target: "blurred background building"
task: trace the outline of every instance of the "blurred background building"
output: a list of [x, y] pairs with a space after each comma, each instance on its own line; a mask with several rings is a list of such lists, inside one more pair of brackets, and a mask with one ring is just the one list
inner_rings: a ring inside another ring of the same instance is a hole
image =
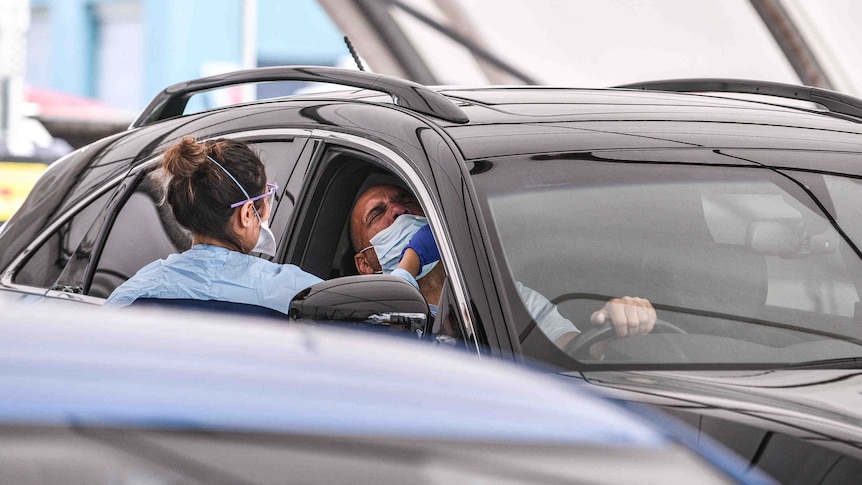
[[[27, 37], [26, 80], [30, 100], [42, 105], [41, 115], [53, 132], [58, 130], [57, 122], [80, 117], [96, 120], [129, 122], [155, 94], [169, 85], [186, 80], [248, 67], [287, 64], [335, 65], [348, 51], [338, 30], [316, 0], [49, 0], [30, 0], [30, 26]], [[97, 101], [84, 105], [71, 96]], [[56, 93], [63, 93], [67, 98], [59, 98]]]
[[[551, 84], [585, 86], [607, 86], [650, 79], [689, 77], [736, 77], [809, 84], [857, 94], [862, 83], [862, 70], [852, 68], [862, 49], [860, 35], [848, 20], [862, 16], [862, 3], [852, 0], [617, 0], [613, 1], [499, 0], [30, 0], [24, 72], [27, 97], [42, 106], [42, 118], [61, 118], [76, 114], [99, 120], [130, 119], [161, 89], [176, 82], [242, 68], [285, 64], [352, 65], [343, 37], [346, 33], [374, 71], [406, 77], [427, 84]], [[70, 96], [93, 100], [82, 104]]]
[[[357, 68], [342, 37], [348, 35], [368, 69], [431, 85], [532, 84], [602, 87], [646, 80], [694, 77], [744, 78], [812, 85], [862, 96], [862, 70], [854, 64], [862, 55], [862, 33], [853, 22], [862, 16], [862, 2], [855, 0], [231, 0], [0, 0], [0, 123], [0, 146], [21, 141], [25, 135], [8, 136], [23, 122], [69, 144], [51, 142], [47, 158], [126, 128], [135, 115], [162, 89], [177, 82], [243, 68], [292, 64], [336, 65]], [[262, 87], [254, 91], [240, 90], [228, 93], [229, 101], [291, 93]], [[12, 177], [0, 167], [0, 181]], [[9, 159], [12, 155], [0, 150], [0, 158]]]

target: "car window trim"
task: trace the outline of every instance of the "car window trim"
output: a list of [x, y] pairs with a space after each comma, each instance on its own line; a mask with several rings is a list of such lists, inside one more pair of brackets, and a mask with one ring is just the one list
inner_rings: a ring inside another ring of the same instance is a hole
[[460, 266], [455, 252], [452, 248], [452, 242], [445, 228], [439, 208], [414, 167], [393, 150], [383, 145], [355, 135], [318, 129], [313, 129], [311, 135], [312, 139], [318, 139], [327, 144], [350, 146], [361, 149], [377, 158], [383, 163], [385, 168], [404, 178], [416, 195], [425, 211], [428, 220], [434, 231], [443, 264], [446, 271], [470, 342], [471, 349], [475, 349], [477, 355], [481, 356], [481, 349], [478, 341], [466, 286], [459, 270]]
[[[292, 129], [266, 128], [239, 132], [225, 133], [199, 138], [199, 142], [218, 139], [236, 139], [257, 138], [261, 141], [276, 141], [279, 139], [283, 140], [287, 138], [308, 138], [312, 130], [302, 129]], [[134, 167], [126, 176], [132, 176], [136, 175], [143, 170], [149, 169], [154, 162], [162, 157], [164, 153], [160, 153], [152, 158]], [[267, 138], [272, 138], [268, 140], [263, 140]]]

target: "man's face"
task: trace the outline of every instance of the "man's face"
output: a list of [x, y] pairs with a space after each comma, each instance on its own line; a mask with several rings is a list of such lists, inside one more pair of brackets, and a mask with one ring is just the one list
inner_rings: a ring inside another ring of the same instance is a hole
[[[370, 246], [370, 239], [378, 233], [392, 224], [398, 216], [405, 214], [420, 216], [425, 216], [416, 198], [408, 191], [399, 187], [387, 185], [373, 186], [363, 194], [354, 207], [351, 217], [351, 229], [358, 245], [355, 249], [359, 251], [364, 248]], [[362, 253], [357, 253], [355, 257], [358, 271], [364, 274], [381, 270], [375, 252], [371, 249]]]

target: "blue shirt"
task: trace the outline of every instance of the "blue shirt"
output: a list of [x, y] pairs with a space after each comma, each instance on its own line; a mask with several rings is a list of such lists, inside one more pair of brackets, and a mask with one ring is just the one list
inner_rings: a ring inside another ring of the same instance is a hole
[[169, 255], [166, 259], [158, 260], [143, 267], [131, 278], [114, 290], [106, 301], [105, 306], [119, 307], [129, 305], [138, 298], [188, 299], [219, 300], [264, 306], [288, 314], [291, 300], [297, 292], [323, 280], [292, 265], [283, 265], [218, 246], [199, 244], [182, 253]]
[[[522, 301], [540, 329], [553, 341], [570, 332], [579, 332], [576, 326], [560, 314], [556, 306], [539, 293], [516, 281], [516, 288]], [[418, 282], [406, 269], [396, 268], [391, 274], [405, 279], [418, 289]], [[436, 318], [438, 307], [429, 303], [429, 308], [432, 316]]]
[[551, 341], [555, 341], [561, 336], [570, 332], [577, 332], [579, 331], [573, 323], [561, 315], [556, 306], [541, 294], [531, 289], [516, 281], [516, 287], [521, 299], [538, 326], [547, 336]]

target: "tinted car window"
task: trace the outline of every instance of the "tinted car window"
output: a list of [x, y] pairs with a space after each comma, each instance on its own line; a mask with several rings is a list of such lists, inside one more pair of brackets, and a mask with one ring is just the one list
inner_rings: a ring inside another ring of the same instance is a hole
[[[582, 331], [590, 328], [590, 315], [614, 296], [639, 296], [651, 300], [661, 319], [676, 325], [688, 334], [617, 340], [606, 347], [602, 362], [651, 363], [789, 363], [862, 354], [861, 333], [853, 318], [862, 286], [853, 278], [862, 272], [856, 247], [841, 235], [841, 223], [853, 213], [839, 210], [836, 224], [822, 209], [832, 205], [832, 188], [844, 207], [860, 206], [862, 194], [855, 182], [844, 182], [838, 177], [811, 175], [826, 192], [817, 194], [800, 184], [788, 174], [757, 167], [718, 167], [553, 160], [535, 161], [517, 177], [505, 165], [524, 166], [524, 161], [494, 162], [499, 176], [508, 177], [487, 197], [512, 278], [554, 302], [562, 315]], [[494, 169], [475, 178], [488, 178]]]
[[[174, 253], [180, 253], [191, 247], [191, 233], [180, 225], [174, 217], [170, 206], [164, 199], [165, 174], [157, 167], [140, 176], [141, 180], [119, 210], [109, 231], [86, 293], [93, 297], [107, 298], [114, 289], [132, 276], [140, 269], [151, 262], [165, 258]], [[260, 142], [253, 145], [267, 169], [268, 179], [283, 187], [284, 180], [292, 171], [295, 162], [292, 142]], [[289, 198], [277, 196], [273, 205], [271, 218], [288, 219], [292, 208], [292, 202]], [[64, 282], [68, 280], [67, 284], [79, 286], [85, 272], [85, 264], [63, 275]]]
[[112, 191], [108, 191], [87, 205], [74, 216], [59, 227], [27, 260], [22, 267], [13, 277], [13, 282], [17, 284], [47, 288], [52, 286], [57, 279], [73, 253], [94, 221], [103, 211], [105, 206], [110, 198]]

